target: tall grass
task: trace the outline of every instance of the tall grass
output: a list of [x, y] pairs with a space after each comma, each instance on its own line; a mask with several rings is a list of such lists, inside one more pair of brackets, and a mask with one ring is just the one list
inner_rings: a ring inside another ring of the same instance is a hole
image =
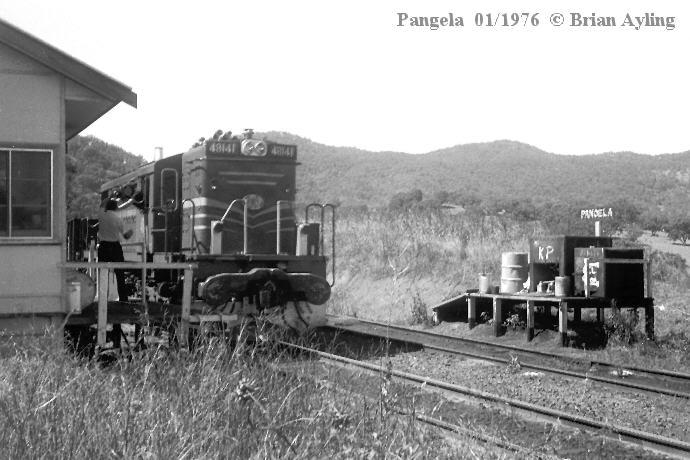
[[382, 458], [386, 457], [419, 458], [454, 457], [459, 454], [413, 420], [381, 412], [376, 405], [363, 403], [361, 397], [336, 391], [317, 380], [286, 372], [280, 366], [285, 357], [276, 348], [241, 344], [233, 348], [222, 342], [213, 340], [189, 354], [170, 354], [160, 349], [130, 361], [121, 360], [110, 368], [103, 368], [92, 362], [79, 361], [56, 349], [37, 350], [23, 346], [4, 359], [0, 368], [0, 458], [140, 458], [144, 459], [191, 458]]
[[[337, 236], [338, 270], [336, 287], [331, 304], [335, 313], [365, 316], [381, 319], [387, 315], [395, 321], [402, 322], [410, 320], [422, 301], [429, 306], [476, 286], [479, 273], [491, 273], [496, 285], [500, 277], [501, 253], [507, 251], [529, 251], [529, 238], [545, 234], [539, 223], [519, 223], [507, 218], [476, 215], [451, 215], [431, 210], [392, 212], [385, 210], [371, 210], [357, 213], [343, 213], [339, 215]], [[396, 309], [390, 315], [387, 308]]]

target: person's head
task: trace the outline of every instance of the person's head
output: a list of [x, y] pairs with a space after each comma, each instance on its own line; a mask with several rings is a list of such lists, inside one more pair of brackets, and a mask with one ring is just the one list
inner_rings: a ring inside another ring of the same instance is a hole
[[115, 200], [111, 198], [108, 198], [103, 201], [102, 205], [105, 211], [112, 211], [117, 210], [118, 206], [116, 200]]

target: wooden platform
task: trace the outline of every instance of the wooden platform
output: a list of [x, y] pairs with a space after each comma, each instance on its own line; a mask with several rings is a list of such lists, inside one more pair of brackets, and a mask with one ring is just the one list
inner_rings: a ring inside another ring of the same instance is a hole
[[433, 307], [435, 312], [443, 312], [451, 315], [466, 306], [468, 327], [473, 328], [476, 324], [476, 314], [478, 306], [489, 305], [492, 312], [494, 336], [502, 335], [505, 307], [524, 306], [527, 312], [526, 340], [531, 341], [534, 336], [534, 306], [558, 307], [558, 320], [562, 346], [567, 345], [568, 313], [569, 308], [573, 311], [573, 322], [580, 322], [582, 309], [592, 308], [597, 310], [597, 316], [601, 321], [601, 311], [607, 308], [645, 308], [645, 331], [648, 337], [653, 338], [654, 334], [654, 317], [653, 298], [648, 297], [640, 298], [622, 298], [576, 297], [572, 296], [558, 297], [552, 294], [538, 293], [516, 294], [485, 294], [474, 292], [468, 292]]
[[[109, 323], [148, 324], [157, 326], [168, 325], [181, 322], [182, 314], [182, 305], [156, 302], [148, 302], [146, 306], [141, 302], [133, 302], [107, 301], [107, 317]], [[71, 314], [67, 319], [67, 325], [87, 325], [96, 324], [98, 319], [98, 303], [94, 302], [86, 307], [78, 314]], [[213, 314], [207, 305], [202, 302], [191, 302], [190, 309], [190, 323], [199, 323], [211, 317], [218, 319], [221, 315], [217, 314]], [[237, 315], [222, 315], [224, 317], [229, 317]]]
[[[186, 348], [188, 344], [189, 328], [192, 320], [191, 315], [193, 301], [192, 294], [193, 271], [199, 267], [194, 263], [158, 263], [136, 262], [67, 262], [58, 264], [62, 269], [85, 270], [96, 272], [98, 284], [98, 302], [87, 306], [78, 314], [71, 313], [68, 317], [66, 324], [71, 325], [77, 325], [76, 321], [82, 321], [81, 325], [97, 323], [97, 347], [103, 347], [106, 342], [106, 328], [108, 323], [114, 324], [118, 322], [113, 319], [117, 314], [123, 322], [132, 322], [136, 323], [143, 319], [155, 318], [160, 321], [166, 320], [166, 314], [178, 319], [178, 337], [180, 345]], [[141, 279], [145, 280], [147, 271], [156, 269], [179, 270], [183, 272], [184, 279], [181, 305], [144, 303], [138, 308], [128, 302], [107, 302], [109, 279], [109, 271], [118, 269], [135, 270], [141, 270]], [[217, 320], [226, 321], [221, 315], [214, 315]]]

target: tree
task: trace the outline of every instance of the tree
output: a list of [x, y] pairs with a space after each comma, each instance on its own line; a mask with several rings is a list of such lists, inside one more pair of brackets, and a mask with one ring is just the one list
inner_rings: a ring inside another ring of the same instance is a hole
[[423, 192], [419, 189], [415, 189], [407, 192], [400, 192], [395, 194], [391, 199], [388, 206], [390, 210], [405, 210], [413, 208], [421, 202], [423, 198]]
[[610, 204], [613, 211], [613, 217], [610, 221], [614, 231], [621, 232], [631, 225], [639, 222], [640, 213], [638, 205], [624, 198], [613, 201], [615, 202]]
[[668, 220], [662, 213], [655, 209], [648, 209], [643, 212], [639, 217], [639, 219], [643, 229], [649, 231], [652, 236], [656, 236], [660, 230], [661, 232], [667, 224]]
[[680, 241], [682, 245], [686, 245], [690, 237], [690, 217], [684, 216], [676, 219], [669, 225], [668, 232], [668, 238], [672, 241]]
[[135, 169], [145, 163], [144, 159], [140, 156], [136, 156], [117, 146], [109, 144], [92, 136], [78, 136], [69, 141], [66, 162], [67, 188], [67, 220], [77, 217], [92, 217], [96, 215], [100, 202], [99, 188], [103, 183]]

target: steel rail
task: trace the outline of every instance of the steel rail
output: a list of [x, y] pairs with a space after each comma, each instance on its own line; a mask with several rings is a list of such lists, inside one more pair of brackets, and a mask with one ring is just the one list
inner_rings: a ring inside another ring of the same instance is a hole
[[603, 435], [618, 440], [623, 440], [634, 443], [641, 447], [651, 448], [659, 452], [685, 458], [690, 455], [690, 443], [658, 435], [611, 423], [605, 423], [592, 419], [573, 414], [478, 390], [426, 377], [340, 356], [283, 341], [277, 343], [329, 360], [346, 364], [371, 371], [386, 373], [404, 381], [413, 382], [457, 394], [505, 405], [550, 419], [555, 422], [566, 422], [579, 428], [601, 430]]
[[506, 344], [502, 344], [463, 337], [458, 337], [407, 328], [401, 326], [391, 325], [374, 321], [361, 319], [356, 318], [357, 322], [380, 326], [407, 332], [413, 331], [421, 334], [471, 343], [479, 345], [483, 345], [510, 350], [518, 352], [528, 353], [557, 359], [575, 361], [586, 361], [595, 364], [609, 367], [618, 368], [663, 376], [676, 378], [690, 381], [690, 373], [685, 373], [660, 369], [650, 369], [637, 366], [623, 366], [602, 360], [590, 359], [582, 359], [575, 357], [571, 357], [556, 353], [552, 353], [539, 350], [530, 350], [516, 346]]
[[[675, 397], [690, 399], [690, 392], [671, 389], [594, 375], [587, 372], [580, 372], [550, 367], [524, 362], [519, 362], [522, 367], [533, 369], [548, 373], [601, 382], [610, 385], [628, 388]], [[517, 347], [442, 334], [438, 334], [371, 321], [357, 319], [361, 323], [368, 324], [405, 334], [412, 334], [430, 337], [439, 340], [446, 340], [458, 343], [469, 343], [473, 345], [507, 350], [528, 355], [544, 356], [554, 359], [570, 361], [580, 361], [579, 359], [557, 354], [534, 350], [529, 350]], [[398, 338], [369, 331], [352, 330], [345, 326], [332, 324], [327, 326], [336, 329], [379, 338], [389, 338], [403, 342], [416, 344], [426, 348], [470, 357], [478, 359], [506, 364], [510, 364], [511, 360], [499, 357], [437, 345], [421, 340], [416, 340], [408, 338]], [[652, 376], [670, 377], [686, 381], [690, 385], [690, 375], [675, 372], [656, 369], [648, 369], [635, 366], [621, 366], [603, 361], [583, 359], [583, 361], [602, 366], [648, 374]]]
[[[543, 460], [557, 458], [551, 455], [539, 452], [534, 449], [524, 447], [504, 439], [477, 431], [432, 417], [402, 409], [394, 409], [395, 413], [402, 416], [411, 417], [420, 422], [455, 434], [465, 436], [485, 443], [494, 445], [505, 450], [527, 455], [538, 458]], [[326, 380], [325, 385], [332, 389], [339, 390], [336, 383]], [[362, 397], [372, 403], [376, 402], [374, 398], [363, 394]], [[309, 375], [310, 378], [316, 378], [312, 375]], [[285, 344], [289, 346], [292, 344]]]

